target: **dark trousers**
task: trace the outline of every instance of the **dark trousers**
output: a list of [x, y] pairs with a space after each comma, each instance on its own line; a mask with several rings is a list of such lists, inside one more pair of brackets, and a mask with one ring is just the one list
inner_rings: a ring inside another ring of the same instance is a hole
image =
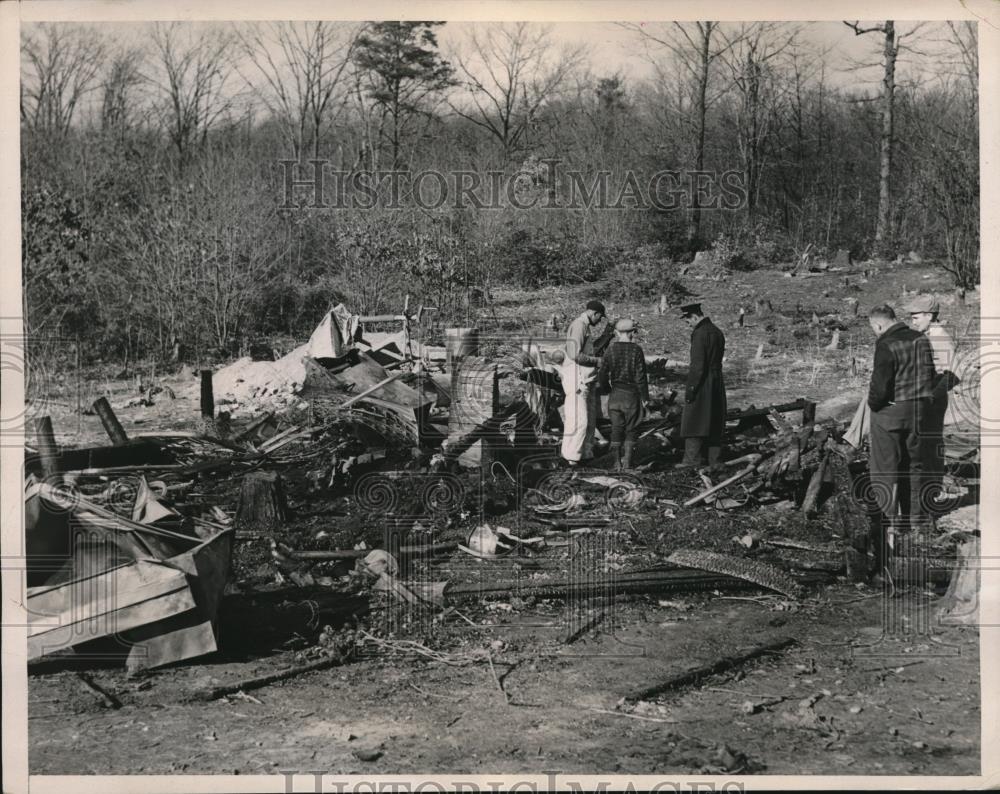
[[912, 519], [927, 516], [927, 473], [926, 458], [929, 444], [927, 438], [927, 423], [930, 399], [899, 402], [871, 412], [870, 445], [871, 449], [869, 464], [873, 497], [883, 515], [889, 519], [894, 519], [899, 515], [908, 516]]
[[613, 385], [608, 404], [608, 411], [611, 422], [611, 430], [610, 439], [611, 443], [620, 443], [624, 441], [637, 441], [638, 428], [640, 421], [640, 398], [636, 389]]
[[948, 394], [946, 388], [935, 389], [934, 396], [926, 412], [925, 431], [925, 444], [926, 488], [930, 500], [927, 505], [932, 515], [938, 506], [933, 503], [933, 497], [939, 494], [942, 488], [944, 471], [944, 421], [948, 406]]

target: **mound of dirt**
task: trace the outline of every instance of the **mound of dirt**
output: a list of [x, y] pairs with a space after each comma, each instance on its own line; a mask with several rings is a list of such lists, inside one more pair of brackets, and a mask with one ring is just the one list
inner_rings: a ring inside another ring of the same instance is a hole
[[[277, 361], [254, 361], [248, 357], [240, 358], [219, 370], [213, 375], [213, 390], [217, 405], [227, 405], [232, 415], [251, 415], [267, 411], [280, 410], [298, 402], [298, 394], [305, 380], [305, 367], [303, 360], [308, 351], [308, 343], [299, 346]], [[200, 386], [196, 383], [188, 390], [192, 398], [196, 397]]]

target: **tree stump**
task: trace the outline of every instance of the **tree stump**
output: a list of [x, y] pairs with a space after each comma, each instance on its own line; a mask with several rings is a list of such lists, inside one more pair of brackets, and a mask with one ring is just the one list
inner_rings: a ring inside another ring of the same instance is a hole
[[283, 524], [288, 518], [289, 512], [281, 478], [276, 472], [259, 471], [249, 473], [243, 478], [236, 513], [234, 525], [239, 530], [265, 534], [271, 532]]

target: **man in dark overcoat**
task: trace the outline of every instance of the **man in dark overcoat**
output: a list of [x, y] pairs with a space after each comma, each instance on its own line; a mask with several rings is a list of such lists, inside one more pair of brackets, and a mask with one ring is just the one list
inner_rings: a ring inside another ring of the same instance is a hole
[[722, 369], [722, 362], [725, 350], [725, 338], [721, 330], [704, 315], [700, 303], [689, 303], [680, 307], [682, 317], [692, 329], [690, 359], [680, 434], [685, 440], [685, 455], [680, 467], [700, 466], [705, 462], [706, 450], [708, 465], [714, 466], [720, 463], [727, 408], [726, 393]]

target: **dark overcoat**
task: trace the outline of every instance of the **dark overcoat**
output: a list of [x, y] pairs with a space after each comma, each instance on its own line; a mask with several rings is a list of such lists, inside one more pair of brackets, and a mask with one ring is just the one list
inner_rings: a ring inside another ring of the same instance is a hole
[[707, 437], [710, 445], [721, 444], [724, 431], [727, 408], [726, 393], [722, 369], [722, 364], [725, 348], [725, 338], [721, 330], [705, 317], [692, 329], [690, 361], [680, 433], [681, 437]]

